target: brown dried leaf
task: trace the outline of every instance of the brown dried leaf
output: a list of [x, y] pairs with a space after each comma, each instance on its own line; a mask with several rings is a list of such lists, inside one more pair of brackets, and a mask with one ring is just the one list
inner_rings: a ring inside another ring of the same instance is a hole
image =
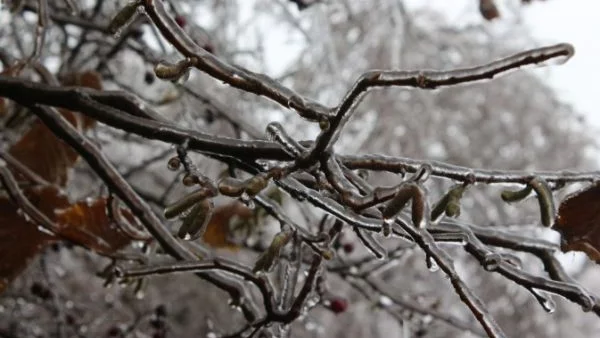
[[[7, 285], [23, 271], [28, 265], [31, 260], [48, 245], [58, 240], [58, 238], [42, 230], [35, 224], [26, 220], [26, 218], [7, 197], [0, 197], [0, 293], [5, 289]], [[47, 215], [51, 215], [55, 207], [63, 207], [68, 206], [68, 199], [55, 187], [44, 187], [29, 189], [24, 192], [31, 203], [43, 213]]]
[[563, 201], [559, 207], [558, 214], [555, 221], [554, 228], [560, 233], [562, 238], [561, 249], [566, 252], [569, 251], [581, 251], [586, 253], [591, 260], [600, 263], [600, 184], [594, 184], [588, 188], [570, 195]]
[[11, 281], [19, 275], [28, 265], [31, 260], [42, 250], [49, 244], [56, 240], [55, 237], [39, 230], [36, 225], [25, 220], [25, 218], [18, 215], [15, 205], [7, 197], [0, 197], [0, 294], [4, 291]]
[[236, 201], [216, 208], [203, 236], [204, 242], [215, 248], [223, 248], [233, 250], [239, 249], [239, 245], [231, 240], [232, 223], [239, 222], [251, 222], [255, 212], [242, 203]]
[[[88, 202], [84, 201], [70, 204], [66, 196], [55, 186], [27, 189], [25, 194], [33, 205], [52, 220], [58, 227], [56, 236], [43, 231], [35, 224], [27, 221], [18, 211], [17, 207], [6, 197], [0, 198], [0, 293], [5, 289], [7, 285], [23, 271], [32, 259], [48, 245], [59, 240], [67, 240], [101, 254], [110, 255], [121, 249], [130, 243], [132, 239], [119, 229], [106, 214], [107, 199], [103, 198]], [[121, 210], [122, 217], [129, 222], [133, 222], [133, 217], [128, 210]]]
[[0, 96], [0, 118], [5, 116], [7, 113], [7, 102], [5, 98], [1, 98]]
[[[109, 218], [107, 212], [107, 198], [101, 198], [91, 201], [81, 201], [62, 209], [55, 209], [54, 213], [55, 217], [55, 223], [60, 227], [59, 234], [60, 237], [81, 245], [96, 252], [101, 254], [110, 255], [121, 249], [130, 243], [133, 240], [119, 228], [112, 219]], [[121, 212], [126, 219], [131, 222], [133, 219], [132, 215], [126, 210], [121, 210]]]
[[[40, 121], [36, 121], [30, 130], [15, 144], [10, 148], [9, 153], [27, 167], [49, 182], [63, 186], [65, 185], [67, 178], [67, 172], [75, 163], [78, 158], [78, 154], [62, 141], [56, 138], [54, 134]], [[69, 112], [63, 115], [73, 124], [75, 124], [74, 114]]]
[[[67, 180], [67, 175], [68, 171], [76, 162], [78, 158], [78, 154], [69, 146], [59, 139], [40, 121], [36, 121], [20, 140], [9, 149], [10, 154], [30, 169], [49, 182], [60, 186], [64, 186]], [[74, 85], [98, 89], [102, 89], [100, 74], [92, 71], [87, 72], [77, 73], [67, 75], [63, 82], [67, 85]], [[83, 131], [93, 127], [96, 121], [85, 116], [63, 109], [60, 110], [61, 115], [80, 130]]]
[[[9, 283], [24, 270], [30, 261], [49, 244], [60, 239], [66, 239], [97, 252], [109, 256], [130, 243], [132, 239], [119, 229], [107, 215], [106, 208], [108, 201], [104, 198], [88, 202], [69, 203], [68, 198], [55, 185], [28, 189], [23, 192], [32, 204], [57, 225], [56, 236], [40, 230], [38, 226], [26, 220], [11, 201], [5, 197], [0, 197], [0, 293], [4, 290]], [[36, 121], [28, 132], [9, 149], [9, 153], [32, 171], [51, 183], [62, 186], [66, 183], [68, 170], [74, 165], [78, 158], [78, 154], [54, 135], [41, 121]], [[102, 89], [101, 78], [97, 72], [72, 73], [65, 77], [63, 84]], [[94, 120], [66, 110], [60, 110], [61, 115], [79, 129], [84, 130], [92, 127], [96, 124]], [[127, 211], [122, 210], [121, 214], [125, 220], [132, 222], [134, 217]], [[20, 179], [25, 179], [16, 172], [15, 175]]]

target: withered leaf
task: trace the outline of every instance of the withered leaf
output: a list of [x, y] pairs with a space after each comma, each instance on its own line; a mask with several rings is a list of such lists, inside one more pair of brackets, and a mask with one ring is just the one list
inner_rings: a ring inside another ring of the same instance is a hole
[[597, 263], [600, 263], [600, 184], [597, 183], [581, 191], [569, 195], [560, 205], [558, 210], [558, 214], [555, 220], [554, 227], [561, 235], [561, 249], [566, 252], [569, 251], [581, 251], [587, 254], [589, 258]]
[[[55, 234], [45, 231], [39, 226], [30, 221], [8, 197], [0, 197], [0, 292], [25, 269], [31, 260], [50, 243], [65, 239], [101, 254], [111, 255], [131, 242], [132, 238], [122, 231], [107, 214], [107, 199], [103, 198], [71, 204], [66, 195], [62, 193], [58, 186], [64, 186], [67, 180], [68, 171], [78, 159], [78, 154], [55, 136], [41, 121], [36, 121], [20, 140], [8, 150], [11, 155], [32, 171], [54, 185], [25, 189], [24, 193], [34, 207], [47, 216], [55, 225]], [[64, 85], [74, 85], [102, 89], [101, 78], [95, 71], [67, 74], [63, 80]], [[61, 115], [80, 130], [85, 130], [96, 125], [94, 120], [66, 110], [60, 110]], [[133, 216], [126, 209], [119, 212], [125, 221], [133, 222]], [[14, 172], [19, 179], [25, 179]]]
[[[66, 196], [56, 186], [45, 186], [26, 190], [25, 194], [33, 205], [52, 220], [57, 227], [55, 235], [43, 230], [37, 225], [27, 220], [7, 197], [0, 198], [0, 293], [16, 277], [23, 271], [31, 260], [48, 245], [59, 240], [68, 240], [103, 255], [109, 255], [113, 254], [130, 243], [133, 239], [123, 232], [107, 215], [106, 209], [108, 201], [105, 197], [90, 201], [81, 201], [70, 205]], [[129, 211], [121, 209], [121, 214], [126, 221], [133, 222], [133, 217]]]
[[[64, 186], [67, 180], [67, 175], [68, 171], [77, 161], [78, 155], [71, 147], [60, 140], [40, 121], [36, 121], [20, 140], [9, 149], [9, 153], [27, 167], [49, 182], [60, 186]], [[88, 72], [75, 73], [67, 75], [64, 82], [69, 85], [75, 85], [97, 89], [102, 88], [100, 75], [95, 72], [87, 71]], [[60, 110], [61, 115], [80, 130], [83, 131], [93, 127], [96, 121], [80, 114], [63, 109]]]
[[212, 217], [207, 226], [203, 236], [203, 241], [211, 246], [215, 248], [223, 248], [233, 250], [239, 249], [239, 245], [231, 239], [231, 233], [236, 226], [251, 226], [251, 223], [255, 222], [254, 217], [255, 215], [253, 210], [247, 207], [241, 202], [236, 201], [231, 203], [215, 208]]
[[[81, 245], [98, 253], [109, 255], [114, 253], [130, 243], [132, 239], [118, 227], [118, 225], [107, 215], [107, 205], [108, 201], [105, 197], [91, 201], [81, 201], [70, 205], [66, 208], [54, 210], [55, 222], [59, 228], [59, 233], [60, 237]], [[126, 210], [121, 210], [123, 217], [131, 223], [134, 217]]]
[[13, 279], [17, 277], [28, 265], [31, 260], [44, 248], [57, 239], [55, 237], [39, 230], [37, 225], [31, 223], [17, 214], [15, 205], [6, 197], [0, 197], [0, 293], [2, 293]]
[[[17, 208], [9, 198], [5, 197], [0, 197], [0, 293], [7, 287], [9, 283], [21, 273], [28, 265], [31, 260], [48, 245], [58, 240], [56, 236], [42, 230], [35, 224], [27, 220], [27, 217], [20, 213]], [[28, 189], [24, 191], [25, 195], [35, 207], [48, 216], [53, 213], [54, 208], [68, 206], [68, 199], [55, 187], [49, 186]]]
[[[40, 121], [36, 121], [28, 132], [16, 143], [9, 149], [9, 153], [27, 167], [49, 182], [60, 186], [64, 186], [67, 180], [67, 172], [75, 163], [78, 158], [78, 154], [67, 145], [55, 137], [53, 133]], [[75, 124], [74, 113], [62, 114], [69, 119], [71, 123]]]

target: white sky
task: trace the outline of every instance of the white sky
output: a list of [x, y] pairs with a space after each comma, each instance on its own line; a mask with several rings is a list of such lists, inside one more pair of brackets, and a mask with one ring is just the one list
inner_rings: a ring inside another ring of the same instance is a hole
[[[586, 116], [586, 120], [596, 128], [600, 128], [600, 110], [598, 106], [600, 99], [600, 86], [595, 78], [600, 78], [600, 19], [598, 15], [600, 11], [600, 0], [533, 0], [531, 4], [522, 6], [520, 12], [525, 25], [530, 28], [531, 35], [540, 41], [540, 45], [567, 42], [575, 46], [576, 52], [574, 57], [565, 64], [560, 66], [555, 66], [545, 70], [543, 74], [549, 74], [551, 83], [558, 91], [562, 99], [574, 105], [577, 110]], [[482, 22], [478, 12], [478, 2], [474, 0], [430, 0], [425, 2], [421, 0], [406, 0], [408, 7], [413, 9], [425, 6], [430, 6], [449, 16], [451, 22], [470, 23]], [[490, 26], [505, 24], [508, 19], [505, 17], [496, 22], [489, 23]], [[501, 6], [510, 3], [505, 0], [496, 0], [497, 5]]]
[[[575, 46], [576, 54], [566, 64], [539, 69], [527, 70], [549, 78], [550, 82], [557, 90], [561, 99], [573, 105], [577, 111], [583, 114], [594, 129], [600, 130], [600, 83], [600, 66], [600, 0], [532, 0], [532, 4], [519, 6], [519, 12], [524, 24], [530, 31], [530, 35], [540, 42], [536, 46], [567, 42]], [[449, 21], [458, 25], [481, 24], [482, 20], [478, 10], [478, 0], [404, 0], [409, 12], [424, 7], [428, 7], [446, 15]], [[295, 44], [290, 42], [289, 31], [273, 29], [275, 22], [269, 22], [264, 42], [266, 50], [278, 51], [267, 56], [269, 68], [264, 70], [270, 74], [276, 74], [287, 67], [291, 59], [290, 55], [295, 55], [299, 50], [292, 48]], [[500, 19], [485, 24], [492, 30], [511, 24], [510, 11], [500, 6], [519, 3], [520, 1], [495, 0], [497, 4], [505, 15]], [[302, 13], [295, 11], [290, 11], [301, 17]], [[246, 0], [249, 6], [255, 1]]]
[[596, 127], [600, 127], [600, 86], [596, 79], [600, 78], [600, 21], [598, 15], [600, 11], [600, 0], [551, 0], [536, 4], [527, 9], [524, 16], [526, 22], [531, 28], [533, 34], [544, 41], [555, 42], [563, 41], [573, 44], [576, 50], [575, 56], [567, 63], [559, 67], [553, 67], [551, 73], [553, 85], [557, 88], [564, 99], [574, 104], [579, 111], [585, 114], [589, 122], [593, 123]]

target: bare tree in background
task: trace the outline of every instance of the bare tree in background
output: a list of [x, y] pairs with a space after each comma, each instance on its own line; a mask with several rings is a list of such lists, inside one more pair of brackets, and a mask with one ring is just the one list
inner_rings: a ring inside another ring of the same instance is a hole
[[[594, 268], [579, 271], [579, 281], [567, 274], [556, 257], [562, 247], [552, 239], [556, 199], [563, 199], [566, 189], [598, 180], [599, 172], [581, 172], [592, 166], [585, 152], [594, 145], [574, 111], [537, 77], [525, 71], [482, 83], [519, 67], [569, 59], [574, 50], [566, 44], [534, 49], [518, 24], [497, 35], [483, 25], [448, 28], [434, 11], [409, 12], [400, 1], [344, 1], [334, 4], [315, 1], [92, 1], [86, 2], [11, 1], [1, 13], [0, 137], [0, 175], [4, 190], [0, 200], [0, 336], [69, 336], [158, 337], [201, 335], [231, 337], [269, 336], [320, 337], [589, 336], [598, 329], [600, 308], [593, 288]], [[294, 46], [298, 58], [272, 75], [264, 30], [276, 30]]]

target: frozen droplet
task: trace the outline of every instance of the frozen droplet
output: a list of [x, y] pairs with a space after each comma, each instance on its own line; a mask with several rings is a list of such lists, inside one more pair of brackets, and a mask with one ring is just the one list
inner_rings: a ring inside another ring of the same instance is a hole
[[267, 125], [266, 129], [266, 133], [268, 140], [272, 141], [276, 141], [280, 132], [281, 126], [278, 122], [272, 122]]
[[325, 119], [320, 119], [319, 122], [319, 128], [323, 131], [325, 131], [329, 129], [330, 128], [330, 124], [329, 120]]
[[290, 109], [291, 108], [295, 106], [299, 106], [304, 105], [304, 101], [301, 96], [295, 95], [291, 95], [288, 99], [287, 105]]
[[61, 278], [65, 276], [66, 275], [66, 271], [61, 267], [59, 266], [55, 266], [54, 269], [55, 274], [59, 277]]
[[314, 293], [313, 296], [309, 300], [311, 304], [311, 307], [317, 306], [321, 301], [321, 297], [318, 293]]
[[53, 236], [56, 235], [53, 232], [46, 228], [42, 226], [38, 226], [38, 230], [43, 233]]
[[217, 338], [217, 337], [216, 333], [212, 332], [209, 332], [206, 334], [206, 338]]
[[36, 325], [32, 327], [31, 330], [34, 336], [42, 336], [43, 330], [38, 326]]
[[104, 298], [105, 303], [109, 304], [113, 304], [115, 302], [115, 298], [114, 295], [110, 294], [106, 294]]
[[181, 160], [178, 158], [180, 157], [175, 156], [168, 160], [167, 164], [167, 168], [172, 171], [174, 171], [178, 170], [181, 166]]
[[384, 222], [382, 225], [381, 231], [383, 236], [386, 237], [390, 237], [391, 233], [392, 233], [391, 224], [391, 223]]
[[240, 197], [240, 200], [250, 209], [254, 209], [255, 207], [253, 199], [245, 192], [243, 192]]
[[93, 205], [95, 201], [92, 197], [87, 197], [85, 200], [86, 203], [88, 207], [94, 206]]
[[426, 315], [421, 318], [422, 323], [426, 325], [431, 323], [433, 320], [433, 316], [429, 315]]
[[133, 248], [140, 249], [144, 248], [146, 244], [144, 241], [136, 241], [132, 242], [132, 244]]
[[88, 326], [84, 325], [81, 325], [78, 330], [80, 334], [86, 334], [88, 330]]
[[431, 256], [427, 256], [426, 260], [426, 264], [429, 271], [432, 272], [437, 272], [439, 269], [439, 267], [436, 261]]
[[546, 312], [551, 313], [555, 312], [556, 308], [556, 304], [552, 297], [548, 294], [545, 292], [535, 289], [530, 289], [530, 291], [536, 299], [538, 302]]
[[571, 47], [565, 55], [559, 56], [540, 63], [537, 65], [542, 67], [547, 66], [561, 65], [566, 63], [574, 54], [574, 50], [571, 45]]
[[188, 69], [184, 71], [181, 76], [178, 77], [173, 81], [178, 84], [183, 84], [188, 80], [189, 80], [191, 72], [190, 69]]
[[543, 306], [544, 310], [548, 312], [549, 313], [554, 313], [556, 309], [556, 304], [554, 300], [550, 298], [549, 297], [546, 301], [541, 304]]
[[381, 296], [379, 299], [379, 304], [384, 307], [388, 307], [393, 305], [393, 302], [391, 298], [387, 296]]
[[277, 329], [278, 329], [277, 335], [275, 336], [283, 338], [288, 338], [289, 336], [290, 329], [290, 325], [286, 324], [279, 324]]
[[242, 311], [242, 309], [240, 305], [232, 304], [230, 304], [230, 308], [236, 311], [241, 313]]
[[523, 262], [522, 261], [519, 257], [512, 255], [508, 257], [510, 258], [505, 259], [507, 262], [516, 268], [520, 270], [522, 270], [523, 266]]
[[311, 321], [306, 321], [304, 325], [305, 329], [310, 332], [315, 331], [317, 331], [318, 327], [318, 326], [315, 322]]
[[190, 233], [186, 233], [183, 238], [185, 241], [188, 241], [192, 239], [192, 235], [191, 237]]
[[495, 271], [499, 267], [502, 262], [502, 258], [499, 254], [495, 253], [488, 253], [484, 258], [483, 265], [485, 270], [490, 271]]

